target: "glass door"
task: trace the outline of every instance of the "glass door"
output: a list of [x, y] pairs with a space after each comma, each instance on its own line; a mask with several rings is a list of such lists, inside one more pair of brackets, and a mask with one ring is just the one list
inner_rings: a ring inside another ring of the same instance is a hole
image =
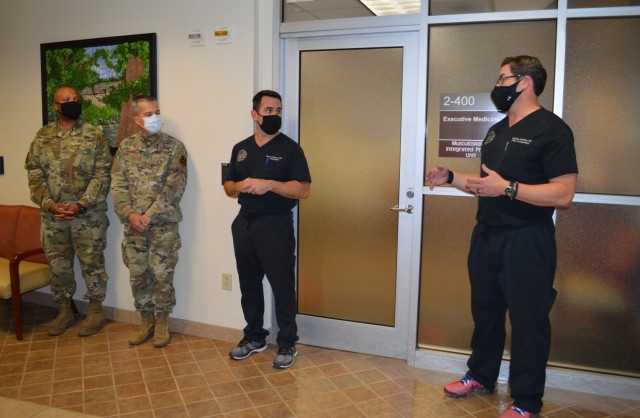
[[285, 120], [288, 132], [295, 132], [308, 160], [313, 180], [310, 198], [300, 202], [298, 214], [298, 327], [300, 343], [407, 359], [409, 345], [410, 285], [412, 278], [412, 231], [419, 231], [421, 190], [415, 191], [415, 111], [416, 92], [408, 90], [407, 85], [417, 86], [416, 44], [417, 34], [393, 34], [288, 40], [286, 45], [285, 84]]

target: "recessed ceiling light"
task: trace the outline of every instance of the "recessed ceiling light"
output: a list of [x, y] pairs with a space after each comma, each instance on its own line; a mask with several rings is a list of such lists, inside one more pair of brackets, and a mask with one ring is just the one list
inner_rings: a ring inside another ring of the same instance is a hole
[[410, 14], [420, 13], [420, 0], [359, 0], [363, 4], [373, 12], [377, 16], [387, 15]]

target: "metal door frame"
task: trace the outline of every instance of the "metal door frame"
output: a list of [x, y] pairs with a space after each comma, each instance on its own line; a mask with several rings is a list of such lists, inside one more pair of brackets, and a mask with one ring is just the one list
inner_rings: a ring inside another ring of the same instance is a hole
[[[411, 360], [415, 357], [417, 314], [417, 293], [419, 274], [422, 204], [422, 178], [424, 145], [418, 139], [420, 128], [417, 109], [424, 108], [417, 103], [420, 95], [416, 86], [422, 85], [419, 76], [419, 31], [409, 31], [377, 34], [336, 35], [286, 39], [282, 41], [281, 82], [283, 96], [284, 114], [283, 129], [298, 142], [299, 120], [300, 51], [403, 47], [403, 72], [399, 194], [397, 204], [401, 207], [414, 206], [413, 214], [398, 212], [397, 269], [395, 327], [389, 327], [297, 315], [300, 343], [357, 352]], [[408, 197], [408, 192], [413, 192], [413, 198]]]

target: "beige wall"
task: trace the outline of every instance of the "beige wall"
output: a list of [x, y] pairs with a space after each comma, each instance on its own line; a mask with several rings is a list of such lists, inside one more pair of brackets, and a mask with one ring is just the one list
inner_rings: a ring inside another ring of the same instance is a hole
[[[34, 0], [22, 1], [0, 0], [0, 110], [1, 124], [0, 154], [5, 160], [5, 175], [0, 176], [0, 204], [30, 204], [24, 161], [30, 143], [41, 124], [40, 43], [154, 32], [158, 35], [158, 93], [161, 110], [165, 117], [165, 131], [181, 139], [189, 152], [189, 180], [182, 206], [185, 219], [180, 226], [183, 243], [175, 278], [177, 302], [173, 317], [238, 329], [244, 326], [230, 231], [230, 224], [238, 209], [236, 201], [226, 197], [221, 187], [220, 163], [228, 161], [233, 144], [248, 136], [253, 128], [249, 114], [253, 92], [261, 88], [271, 88], [271, 36], [272, 30], [269, 6], [257, 0], [105, 0]], [[110, 278], [106, 305], [122, 309], [133, 309], [127, 270], [121, 261], [120, 248], [122, 227], [113, 212], [109, 197], [111, 227], [108, 233], [107, 268]], [[219, 46], [211, 39], [205, 47], [189, 47], [186, 41], [189, 30], [196, 28], [213, 28], [220, 25], [230, 25], [233, 29], [233, 43]], [[221, 290], [221, 272], [233, 272], [234, 286], [232, 292]], [[81, 298], [86, 288], [81, 282], [75, 298]]]

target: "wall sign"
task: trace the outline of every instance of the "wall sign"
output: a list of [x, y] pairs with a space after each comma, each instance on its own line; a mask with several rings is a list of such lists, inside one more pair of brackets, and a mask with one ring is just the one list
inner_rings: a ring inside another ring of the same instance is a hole
[[456, 93], [454, 94], [440, 94], [439, 148], [439, 157], [468, 158], [480, 158], [480, 151], [482, 142], [489, 128], [506, 116], [497, 111], [490, 98], [490, 93], [476, 93], [462, 94]]
[[188, 46], [206, 46], [206, 34], [207, 34], [206, 30], [200, 29], [192, 29], [187, 36]]
[[217, 26], [214, 31], [214, 36], [217, 44], [228, 44], [232, 43], [232, 31], [230, 26]]

